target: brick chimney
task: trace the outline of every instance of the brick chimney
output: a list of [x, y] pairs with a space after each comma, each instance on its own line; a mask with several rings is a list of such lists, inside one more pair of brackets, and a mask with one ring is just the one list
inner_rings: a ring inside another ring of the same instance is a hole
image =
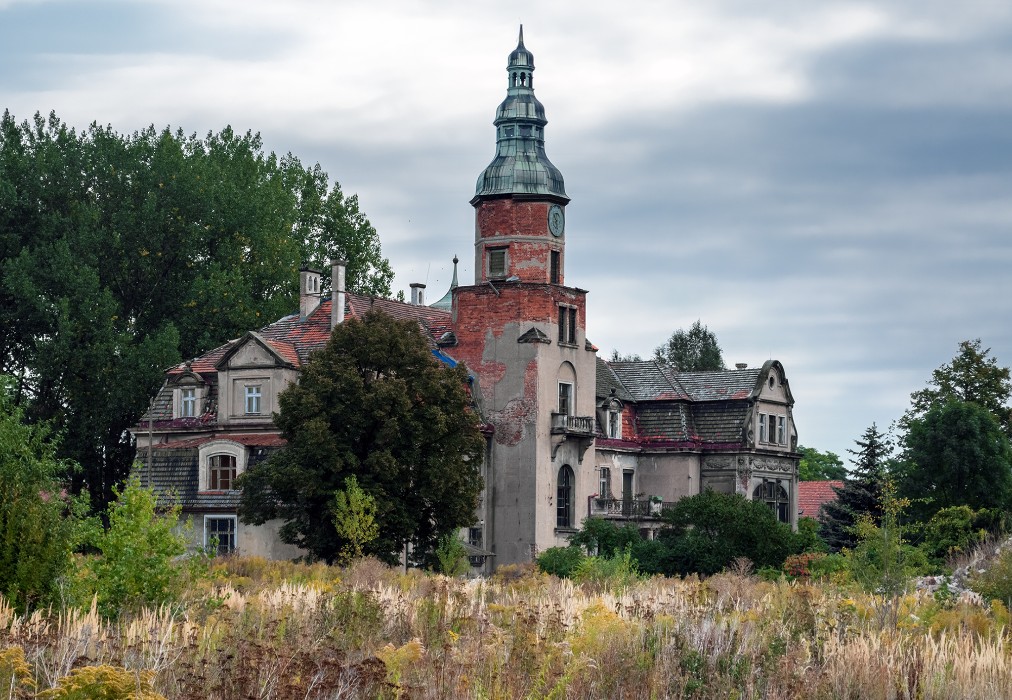
[[735, 364], [736, 369], [741, 370], [746, 369], [747, 367], [747, 363], [740, 362]]
[[422, 283], [410, 283], [411, 293], [411, 304], [418, 306], [424, 305], [424, 292], [426, 285]]
[[305, 320], [319, 305], [321, 301], [321, 271], [304, 266], [300, 270], [300, 290], [299, 294], [300, 300], [300, 320]]
[[332, 283], [332, 298], [331, 321], [331, 329], [343, 322], [345, 313], [345, 274], [347, 261], [340, 259], [331, 259]]

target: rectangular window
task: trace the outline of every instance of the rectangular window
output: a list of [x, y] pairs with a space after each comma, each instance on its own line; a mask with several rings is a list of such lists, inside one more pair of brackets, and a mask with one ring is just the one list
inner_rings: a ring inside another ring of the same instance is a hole
[[776, 416], [770, 413], [768, 416], [769, 428], [768, 426], [767, 439], [769, 443], [774, 443], [776, 438]]
[[181, 388], [180, 415], [182, 417], [194, 417], [196, 414], [196, 388]]
[[236, 531], [237, 527], [236, 516], [204, 516], [204, 543], [205, 549], [213, 547], [215, 555], [228, 555], [236, 550]]
[[777, 443], [780, 445], [786, 445], [786, 425], [784, 416], [779, 416], [777, 424]]
[[559, 404], [558, 413], [568, 416], [571, 415], [572, 405], [572, 384], [560, 382], [559, 385]]
[[613, 410], [608, 410], [608, 437], [614, 439], [621, 439], [621, 413]]
[[500, 249], [491, 249], [487, 251], [488, 261], [488, 278], [505, 278], [507, 270], [506, 249], [502, 248]]
[[576, 332], [577, 308], [566, 306], [559, 306], [559, 344], [576, 344]]
[[478, 548], [483, 548], [483, 531], [482, 527], [470, 527], [468, 530], [468, 544]]
[[261, 385], [245, 386], [245, 414], [261, 414]]
[[612, 489], [611, 488], [611, 479], [610, 468], [606, 467], [601, 467], [600, 470], [599, 495], [600, 498], [611, 498]]
[[766, 436], [766, 429], [767, 425], [766, 420], [766, 414], [760, 413], [758, 415], [758, 442], [762, 443], [767, 441]]
[[550, 284], [560, 284], [560, 261], [561, 257], [559, 251], [551, 251], [550, 256]]
[[233, 489], [236, 476], [236, 458], [231, 455], [213, 455], [209, 459], [208, 489], [214, 491], [220, 490], [225, 491]]

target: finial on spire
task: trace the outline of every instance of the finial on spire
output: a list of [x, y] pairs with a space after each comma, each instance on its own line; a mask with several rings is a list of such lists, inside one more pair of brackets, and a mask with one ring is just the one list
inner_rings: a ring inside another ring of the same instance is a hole
[[519, 30], [518, 47], [522, 47], [524, 46], [523, 39], [523, 26], [521, 22]]

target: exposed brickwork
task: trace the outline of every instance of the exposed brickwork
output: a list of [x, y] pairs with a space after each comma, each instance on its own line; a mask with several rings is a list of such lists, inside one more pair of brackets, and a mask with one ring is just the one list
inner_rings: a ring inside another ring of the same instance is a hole
[[524, 379], [524, 387], [522, 396], [509, 401], [503, 409], [489, 416], [489, 421], [495, 428], [495, 442], [502, 445], [515, 445], [524, 440], [527, 426], [534, 424], [537, 418], [537, 376], [538, 368], [537, 361], [533, 359], [527, 364]]
[[551, 235], [548, 228], [548, 211], [551, 204], [541, 201], [503, 199], [481, 201], [476, 208], [476, 270], [481, 270], [479, 282], [488, 281], [488, 261], [485, 252], [486, 247], [495, 248], [508, 247], [506, 277], [516, 276], [526, 282], [550, 283], [551, 251], [560, 252], [559, 279], [558, 284], [564, 284], [564, 240]]

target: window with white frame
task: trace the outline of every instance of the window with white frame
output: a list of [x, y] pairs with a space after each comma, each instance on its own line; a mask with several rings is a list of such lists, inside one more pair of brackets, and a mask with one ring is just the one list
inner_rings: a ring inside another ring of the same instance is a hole
[[225, 491], [234, 489], [234, 484], [237, 473], [237, 461], [235, 456], [222, 454], [211, 455], [208, 461], [208, 490], [216, 491], [220, 490]]
[[786, 445], [786, 420], [784, 416], [778, 416], [777, 423], [777, 444], [782, 445]]
[[766, 421], [767, 417], [765, 413], [758, 413], [758, 442], [763, 443], [767, 441], [767, 435], [766, 431], [767, 425]]
[[234, 552], [236, 548], [237, 520], [236, 516], [228, 515], [218, 516], [204, 515], [204, 550], [213, 550], [215, 555], [226, 555]]
[[769, 427], [768, 425], [767, 439], [769, 443], [774, 443], [776, 439], [776, 416], [773, 414], [769, 414], [768, 419]]
[[611, 473], [609, 467], [601, 467], [600, 470], [599, 493], [599, 498], [611, 498], [612, 491], [611, 482]]
[[185, 387], [180, 390], [180, 417], [192, 417], [196, 416], [196, 406], [197, 396], [195, 387]]
[[261, 385], [247, 385], [245, 388], [245, 413], [248, 415], [256, 415], [261, 413], [261, 402], [262, 398]]
[[607, 413], [608, 424], [607, 429], [607, 434], [609, 438], [616, 439], [620, 439], [622, 436], [621, 413], [618, 409], [609, 409]]
[[558, 413], [568, 416], [573, 414], [572, 413], [573, 404], [572, 406], [573, 385], [571, 383], [561, 382], [559, 384], [559, 396]]

